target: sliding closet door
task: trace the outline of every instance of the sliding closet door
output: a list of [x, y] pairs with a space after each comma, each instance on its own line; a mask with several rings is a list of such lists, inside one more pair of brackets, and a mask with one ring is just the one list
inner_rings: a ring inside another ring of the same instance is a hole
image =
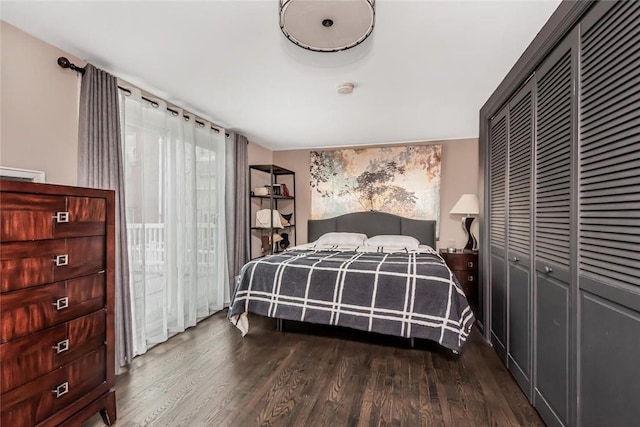
[[569, 410], [569, 345], [570, 317], [574, 312], [570, 310], [571, 293], [570, 288], [573, 267], [572, 255], [575, 251], [575, 234], [571, 226], [571, 219], [575, 211], [572, 207], [574, 182], [572, 177], [576, 123], [575, 114], [576, 103], [573, 89], [577, 79], [577, 61], [576, 57], [577, 31], [573, 31], [550, 55], [536, 72], [537, 97], [536, 101], [537, 121], [536, 131], [535, 236], [535, 352], [534, 356], [535, 374], [534, 404], [547, 425], [567, 425]]
[[506, 247], [506, 184], [507, 154], [507, 109], [506, 107], [490, 121], [489, 172], [490, 203], [489, 222], [491, 285], [491, 341], [496, 351], [506, 364], [507, 358], [507, 331], [506, 308], [507, 304]]
[[581, 27], [580, 123], [579, 240], [579, 264], [580, 342], [578, 358], [579, 374], [579, 425], [584, 426], [637, 426], [640, 419], [640, 38], [640, 1], [613, 2], [599, 2], [583, 20]]
[[531, 234], [532, 153], [534, 125], [533, 103], [534, 102], [533, 79], [523, 86], [509, 103], [508, 128], [508, 208], [507, 212], [508, 258], [508, 302], [507, 306], [508, 332], [508, 368], [527, 396], [531, 398], [531, 299]]

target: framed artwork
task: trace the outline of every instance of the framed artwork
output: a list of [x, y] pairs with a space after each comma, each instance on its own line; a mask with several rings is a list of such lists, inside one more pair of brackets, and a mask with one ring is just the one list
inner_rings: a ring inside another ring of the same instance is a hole
[[422, 219], [434, 219], [439, 222], [440, 208], [441, 145], [417, 145], [392, 147], [320, 151], [311, 151], [310, 168], [311, 206], [310, 219], [328, 218], [352, 212], [373, 210], [391, 213], [409, 218]]

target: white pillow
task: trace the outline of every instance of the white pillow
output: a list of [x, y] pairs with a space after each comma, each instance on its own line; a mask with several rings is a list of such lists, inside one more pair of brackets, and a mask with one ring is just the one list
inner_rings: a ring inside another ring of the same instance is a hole
[[365, 246], [380, 246], [385, 247], [413, 249], [418, 249], [420, 242], [415, 238], [410, 236], [398, 235], [378, 235], [365, 240]]
[[322, 245], [352, 245], [359, 246], [363, 245], [367, 238], [366, 234], [346, 232], [330, 232], [324, 234], [318, 239], [316, 243]]

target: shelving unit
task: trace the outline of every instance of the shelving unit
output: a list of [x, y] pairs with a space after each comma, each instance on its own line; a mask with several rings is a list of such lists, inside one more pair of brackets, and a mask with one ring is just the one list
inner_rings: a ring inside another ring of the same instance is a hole
[[[295, 223], [296, 219], [295, 200], [295, 172], [273, 164], [265, 165], [249, 165], [249, 186], [250, 192], [249, 196], [250, 214], [250, 255], [252, 259], [280, 252], [287, 248], [281, 246], [280, 242], [273, 242], [274, 233], [288, 235], [289, 247], [296, 245]], [[261, 209], [277, 210], [281, 214], [293, 214], [288, 226], [281, 229], [274, 227], [273, 213], [270, 217], [270, 227], [255, 227], [257, 211]], [[275, 195], [272, 189], [279, 184], [284, 184], [289, 190], [289, 196]], [[256, 195], [253, 189], [266, 187], [270, 190], [268, 195]], [[265, 238], [269, 239], [267, 244], [262, 243]]]

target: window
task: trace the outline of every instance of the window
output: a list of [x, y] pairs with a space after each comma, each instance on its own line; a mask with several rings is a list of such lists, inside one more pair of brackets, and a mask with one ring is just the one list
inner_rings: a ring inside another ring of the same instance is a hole
[[209, 124], [199, 126], [193, 117], [186, 121], [181, 114], [172, 114], [161, 101], [154, 105], [142, 99], [140, 93], [134, 90], [128, 97], [122, 91], [120, 97], [123, 134], [127, 225], [134, 332], [134, 353], [143, 354], [148, 346], [164, 341], [170, 336], [196, 324], [199, 320], [222, 308], [228, 282], [224, 222], [224, 131], [214, 132]]

